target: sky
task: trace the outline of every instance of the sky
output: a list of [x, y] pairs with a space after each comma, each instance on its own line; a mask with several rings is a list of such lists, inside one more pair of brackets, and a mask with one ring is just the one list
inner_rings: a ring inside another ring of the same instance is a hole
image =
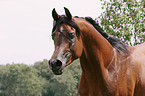
[[73, 16], [80, 16], [82, 17], [89, 16], [95, 19], [96, 17], [100, 16], [102, 11], [101, 6], [102, 6], [100, 0], [0, 0], [0, 64], [24, 63], [29, 65], [33, 64], [38, 61], [42, 61], [45, 59], [49, 60], [54, 50], [53, 40], [51, 38], [52, 27], [53, 27], [52, 9], [55, 8], [59, 15], [64, 14], [64, 10], [63, 7], [67, 7], [70, 11]]

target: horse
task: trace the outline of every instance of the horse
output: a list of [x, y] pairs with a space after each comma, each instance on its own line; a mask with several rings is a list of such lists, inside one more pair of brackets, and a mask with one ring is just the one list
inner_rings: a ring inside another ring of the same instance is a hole
[[139, 45], [133, 46], [128, 46], [122, 43], [120, 40], [109, 35], [101, 28], [97, 22], [90, 17], [81, 18], [77, 17], [73, 17], [68, 9], [64, 7], [65, 11], [65, 15], [58, 15], [55, 9], [55, 7], [52, 11], [52, 16], [54, 20], [54, 26], [52, 32], [52, 39], [54, 40], [55, 50], [51, 58], [48, 62], [49, 62], [49, 66], [54, 74], [57, 75], [61, 75], [63, 72], [64, 68], [71, 64], [73, 61], [79, 58], [82, 71], [82, 72], [79, 83], [78, 91], [80, 96], [145, 96], [145, 43]]

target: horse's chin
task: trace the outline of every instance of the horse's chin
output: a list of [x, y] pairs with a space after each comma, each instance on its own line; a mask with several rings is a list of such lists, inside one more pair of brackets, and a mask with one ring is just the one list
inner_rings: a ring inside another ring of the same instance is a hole
[[62, 75], [63, 71], [61, 68], [60, 70], [56, 71], [54, 71], [52, 70], [55, 75]]

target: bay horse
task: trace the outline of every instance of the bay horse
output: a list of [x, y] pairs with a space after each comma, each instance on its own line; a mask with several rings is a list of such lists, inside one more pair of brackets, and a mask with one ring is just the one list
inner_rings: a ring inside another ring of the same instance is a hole
[[79, 58], [80, 59], [80, 63], [82, 70], [82, 74], [79, 83], [79, 88], [78, 88], [80, 96], [145, 96], [145, 43], [133, 47], [125, 45], [118, 39], [110, 36], [105, 32], [101, 28], [94, 20], [90, 17], [81, 18], [73, 17], [68, 9], [64, 7], [65, 11], [65, 15], [58, 15], [54, 8], [52, 12], [52, 14], [54, 21], [54, 26], [52, 32], [52, 37], [54, 41], [55, 49], [54, 53], [49, 61], [49, 66], [52, 70], [54, 74], [59, 75], [63, 73], [64, 68], [70, 64], [75, 60]]

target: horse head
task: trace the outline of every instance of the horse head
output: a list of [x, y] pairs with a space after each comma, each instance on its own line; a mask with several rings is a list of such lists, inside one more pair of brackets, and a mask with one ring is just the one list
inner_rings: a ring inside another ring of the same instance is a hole
[[54, 26], [52, 32], [52, 39], [54, 40], [55, 50], [50, 60], [49, 61], [49, 66], [52, 70], [54, 74], [59, 75], [61, 75], [63, 72], [64, 68], [70, 64], [75, 60], [81, 56], [83, 49], [83, 47], [80, 34], [80, 30], [77, 24], [75, 23], [73, 18], [70, 12], [67, 8], [63, 8], [65, 9], [65, 15], [58, 15], [54, 8], [52, 12], [52, 16], [54, 20]]

